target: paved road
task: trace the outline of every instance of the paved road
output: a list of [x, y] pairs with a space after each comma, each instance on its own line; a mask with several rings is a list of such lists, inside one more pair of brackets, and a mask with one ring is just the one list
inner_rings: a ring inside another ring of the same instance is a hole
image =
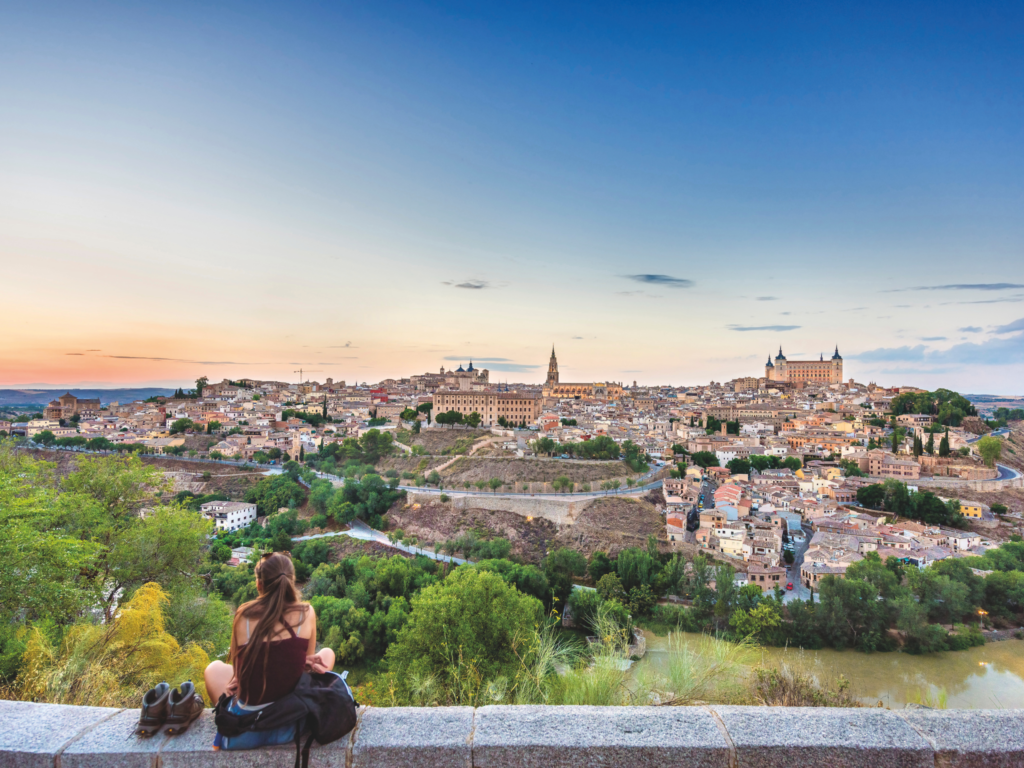
[[1005, 480], [1016, 479], [1020, 477], [1020, 472], [1017, 471], [1005, 465], [997, 464], [996, 466], [999, 473], [996, 479], [1001, 480]]
[[[482, 496], [504, 498], [565, 498], [582, 499], [597, 498], [607, 496], [625, 496], [644, 493], [663, 486], [663, 480], [657, 480], [630, 488], [621, 488], [616, 490], [564, 493], [528, 493], [520, 492], [516, 493], [500, 492], [496, 493], [478, 490], [451, 489], [447, 488], [439, 489], [426, 486], [421, 487], [406, 485], [398, 485], [399, 489], [409, 492], [433, 494], [439, 494], [443, 493], [449, 496]], [[340, 485], [344, 484], [344, 478], [324, 473], [316, 472], [317, 477], [329, 480], [335, 484]], [[280, 474], [284, 471], [279, 467], [271, 467], [262, 474], [272, 475]], [[648, 477], [658, 470], [656, 469], [643, 476]]]
[[453, 562], [457, 564], [466, 564], [467, 560], [429, 551], [415, 546], [402, 544], [397, 542], [393, 543], [389, 540], [386, 534], [371, 528], [359, 519], [352, 521], [350, 530], [296, 537], [292, 537], [292, 541], [298, 542], [342, 536], [346, 536], [367, 541], [373, 541], [416, 555], [422, 555], [435, 560], [445, 562]]
[[785, 592], [784, 602], [790, 602], [797, 599], [806, 600], [810, 598], [810, 590], [802, 584], [800, 576], [800, 568], [803, 562], [804, 556], [808, 548], [811, 535], [811, 531], [803, 530], [802, 540], [794, 539], [791, 533], [791, 540], [794, 544], [794, 563], [787, 567], [787, 578], [794, 586], [794, 590]]

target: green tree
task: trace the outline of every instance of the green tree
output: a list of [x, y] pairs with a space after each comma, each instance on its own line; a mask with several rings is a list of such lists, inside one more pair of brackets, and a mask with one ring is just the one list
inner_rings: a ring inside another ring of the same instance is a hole
[[587, 567], [586, 559], [579, 552], [563, 547], [548, 554], [544, 559], [541, 567], [548, 581], [551, 590], [556, 599], [564, 603], [572, 590], [574, 578], [581, 577], [586, 573]]
[[728, 462], [726, 466], [732, 474], [739, 475], [750, 474], [751, 463], [747, 459], [736, 458]]
[[778, 603], [773, 600], [763, 600], [749, 610], [739, 609], [733, 612], [729, 620], [730, 626], [739, 637], [749, 637], [759, 642], [765, 642], [768, 638], [782, 623], [781, 609]]
[[939, 457], [946, 457], [950, 455], [949, 433], [948, 428], [940, 442], [939, 451]]
[[802, 461], [797, 457], [793, 456], [789, 456], [782, 460], [781, 465], [784, 468], [789, 469], [794, 472], [802, 467]]
[[626, 593], [617, 574], [613, 572], [609, 572], [602, 576], [596, 585], [596, 592], [605, 600], [611, 600], [613, 599], [623, 601], [626, 599]]
[[934, 433], [930, 432], [929, 433], [927, 444], [925, 447], [926, 450], [929, 455], [934, 455], [935, 450], [934, 439]]
[[574, 485], [573, 480], [572, 482], [568, 476], [558, 476], [552, 482], [552, 488], [556, 491], [568, 491], [572, 489]]
[[53, 445], [57, 439], [51, 430], [42, 430], [34, 436], [33, 440], [36, 442], [48, 447]]
[[500, 677], [512, 682], [521, 666], [520, 658], [532, 661], [528, 644], [543, 616], [543, 605], [534, 597], [523, 594], [508, 584], [497, 574], [470, 568], [458, 568], [441, 583], [426, 587], [412, 598], [409, 618], [398, 634], [397, 641], [388, 648], [386, 659], [390, 676], [403, 695], [411, 698], [416, 681], [437, 680], [437, 703], [475, 705], [486, 683]]
[[474, 411], [464, 417], [464, 423], [468, 426], [474, 429], [478, 427], [482, 421], [482, 416], [478, 412]]
[[434, 404], [427, 402], [429, 403], [422, 403], [417, 406], [417, 410], [421, 413], [425, 414], [428, 425], [432, 424], [431, 423], [431, 412]]
[[619, 553], [616, 563], [617, 574], [622, 584], [624, 590], [628, 593], [634, 588], [640, 586], [650, 586], [661, 567], [648, 551], [638, 548], [627, 548]]
[[699, 451], [694, 453], [690, 456], [693, 465], [705, 468], [712, 467], [716, 467], [720, 466], [719, 461], [715, 453], [708, 451]]
[[599, 550], [592, 553], [588, 564], [587, 573], [592, 582], [595, 584], [606, 574], [615, 570], [615, 565], [605, 552]]
[[987, 466], [994, 467], [996, 462], [1000, 459], [1003, 445], [1003, 441], [999, 438], [986, 435], [979, 440], [976, 444], [977, 449]]
[[500, 478], [491, 478], [488, 482], [489, 487], [491, 488], [492, 492], [496, 492], [504, 483]]
[[542, 437], [532, 442], [531, 448], [532, 447], [536, 454], [546, 454], [551, 455], [556, 449], [557, 445], [553, 439], [549, 437]]
[[189, 430], [193, 430], [196, 426], [192, 420], [187, 418], [179, 418], [172, 423], [170, 429], [170, 434], [174, 434], [183, 433]]

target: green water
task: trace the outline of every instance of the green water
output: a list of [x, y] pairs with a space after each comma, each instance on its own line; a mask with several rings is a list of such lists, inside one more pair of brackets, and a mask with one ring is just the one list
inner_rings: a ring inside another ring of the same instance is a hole
[[[1006, 640], [959, 652], [915, 656], [903, 653], [886, 653], [866, 654], [851, 650], [841, 652], [829, 649], [816, 651], [770, 648], [759, 651], [766, 663], [783, 662], [821, 678], [834, 680], [841, 673], [851, 682], [851, 691], [865, 704], [873, 705], [880, 701], [887, 707], [902, 708], [909, 698], [919, 693], [936, 697], [940, 689], [945, 689], [947, 707], [983, 709], [1024, 708], [1024, 640]], [[647, 634], [647, 655], [641, 663], [657, 666], [666, 658], [667, 638]], [[683, 634], [696, 642], [700, 636]]]

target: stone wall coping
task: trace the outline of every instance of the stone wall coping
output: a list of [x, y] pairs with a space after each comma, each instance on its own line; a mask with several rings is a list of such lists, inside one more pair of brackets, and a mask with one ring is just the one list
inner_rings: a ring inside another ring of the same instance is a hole
[[[1007, 768], [1024, 766], [1024, 710], [910, 710], [720, 706], [681, 707], [500, 706], [417, 708], [360, 708], [356, 729], [341, 741], [312, 748], [310, 764], [316, 768], [503, 768], [507, 767], [544, 768], [653, 768], [675, 764], [703, 768]], [[162, 732], [149, 739], [134, 736], [138, 710], [0, 701], [0, 768], [175, 768], [292, 767], [295, 749], [291, 745], [247, 751], [213, 751], [214, 728], [212, 711], [207, 709], [185, 734], [171, 737]]]

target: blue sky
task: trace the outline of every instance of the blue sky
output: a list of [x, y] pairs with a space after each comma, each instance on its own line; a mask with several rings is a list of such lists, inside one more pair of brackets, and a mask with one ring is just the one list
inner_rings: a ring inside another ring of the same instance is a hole
[[0, 341], [0, 384], [185, 382], [197, 375], [289, 378], [300, 365], [321, 377], [361, 381], [431, 370], [472, 356], [509, 380], [542, 380], [551, 343], [557, 346], [564, 378], [683, 384], [754, 374], [781, 343], [790, 358], [841, 349], [848, 373], [863, 381], [1019, 394], [1024, 353], [1024, 6], [1017, 4], [644, 4], [481, 4], [39, 3], [0, 11], [0, 256], [18, 292], [0, 310], [11, 332]]

